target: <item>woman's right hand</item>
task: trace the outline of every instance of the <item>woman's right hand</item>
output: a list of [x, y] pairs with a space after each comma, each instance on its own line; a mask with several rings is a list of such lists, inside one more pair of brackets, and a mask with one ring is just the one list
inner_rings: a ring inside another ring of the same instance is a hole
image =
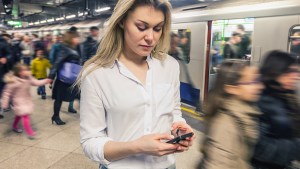
[[148, 135], [142, 136], [142, 137], [134, 141], [133, 142], [134, 146], [138, 147], [137, 148], [138, 153], [149, 154], [149, 155], [158, 156], [162, 156], [175, 153], [180, 145], [178, 144], [174, 144], [166, 143], [162, 140], [170, 140], [174, 138], [175, 137], [169, 134], [150, 134]]

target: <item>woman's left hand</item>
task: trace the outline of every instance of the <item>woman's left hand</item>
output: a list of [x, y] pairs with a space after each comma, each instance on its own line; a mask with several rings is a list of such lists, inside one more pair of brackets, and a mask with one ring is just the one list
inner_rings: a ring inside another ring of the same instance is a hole
[[[174, 136], [177, 137], [180, 135], [183, 135], [188, 133], [193, 132], [193, 130], [187, 123], [183, 122], [174, 122], [171, 128], [171, 131]], [[188, 139], [179, 142], [180, 146], [181, 145], [178, 149], [178, 153], [179, 152], [187, 151], [190, 146], [192, 146], [193, 142], [194, 138], [195, 140], [195, 135], [194, 135], [190, 138], [186, 138]], [[177, 130], [179, 131], [177, 136]]]

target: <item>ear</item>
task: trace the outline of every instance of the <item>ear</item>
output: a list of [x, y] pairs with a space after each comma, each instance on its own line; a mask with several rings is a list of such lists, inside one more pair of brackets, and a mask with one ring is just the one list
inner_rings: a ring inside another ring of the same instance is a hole
[[122, 21], [118, 23], [119, 27], [122, 29], [124, 29], [124, 21], [122, 19]]
[[238, 86], [232, 85], [225, 85], [224, 88], [225, 92], [232, 95], [237, 95], [239, 93]]

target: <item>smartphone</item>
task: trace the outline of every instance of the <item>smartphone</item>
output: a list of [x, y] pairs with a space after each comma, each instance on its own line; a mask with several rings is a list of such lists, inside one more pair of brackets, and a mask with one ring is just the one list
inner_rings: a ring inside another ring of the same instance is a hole
[[185, 134], [177, 137], [173, 139], [166, 142], [167, 143], [173, 144], [178, 143], [183, 140], [186, 140], [186, 138], [190, 138], [195, 134], [192, 132]]

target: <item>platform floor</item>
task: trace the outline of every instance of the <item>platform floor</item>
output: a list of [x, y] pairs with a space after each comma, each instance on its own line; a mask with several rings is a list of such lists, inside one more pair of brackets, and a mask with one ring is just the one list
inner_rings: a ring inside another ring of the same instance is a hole
[[[53, 110], [53, 100], [48, 96], [46, 100], [42, 100], [37, 96], [35, 87], [32, 87], [32, 96], [36, 105], [35, 110], [31, 117], [32, 126], [37, 132], [37, 137], [33, 140], [28, 139], [25, 134], [19, 134], [12, 132], [11, 127], [14, 117], [13, 111], [4, 113], [4, 119], [0, 119], [0, 169], [98, 169], [98, 163], [92, 161], [85, 157], [82, 151], [79, 140], [80, 139], [79, 132], [79, 113], [73, 114], [67, 112], [67, 103], [62, 104], [61, 117], [67, 124], [62, 126], [52, 125], [50, 120]], [[176, 155], [177, 161], [176, 165], [177, 169], [196, 169], [197, 164], [201, 158], [201, 153], [199, 152], [200, 146], [200, 141], [202, 137], [202, 133], [196, 130], [195, 129], [196, 137], [195, 143], [188, 152], [182, 153]], [[74, 107], [78, 109], [78, 104]], [[48, 87], [47, 88], [50, 95]]]

